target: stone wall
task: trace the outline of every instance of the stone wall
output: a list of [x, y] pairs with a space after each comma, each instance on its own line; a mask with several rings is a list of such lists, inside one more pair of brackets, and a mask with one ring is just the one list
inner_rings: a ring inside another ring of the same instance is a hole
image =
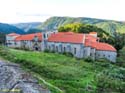
[[112, 51], [104, 51], [96, 50], [96, 55], [95, 53], [96, 57], [95, 55], [96, 59], [102, 58], [105, 58], [111, 61], [112, 62], [116, 62], [117, 53]]
[[60, 53], [67, 52], [72, 53], [75, 57], [80, 58], [82, 58], [83, 54], [82, 50], [83, 52], [83, 44], [78, 44], [68, 43], [54, 42], [47, 42], [47, 47], [45, 48], [51, 51], [59, 52]]

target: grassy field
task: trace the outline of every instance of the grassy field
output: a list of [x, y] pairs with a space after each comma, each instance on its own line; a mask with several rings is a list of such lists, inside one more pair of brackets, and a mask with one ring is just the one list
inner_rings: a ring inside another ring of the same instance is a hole
[[93, 62], [88, 60], [88, 62], [81, 59], [80, 60], [75, 58], [66, 56], [61, 54], [55, 53], [46, 53], [29, 51], [15, 50], [16, 49], [1, 48], [0, 51], [0, 56], [4, 58], [13, 62], [21, 64], [22, 66], [39, 75], [39, 77], [40, 77], [50, 84], [54, 86], [56, 86], [56, 88], [51, 90], [54, 93], [58, 93], [62, 92], [67, 93], [109, 93], [124, 93], [125, 89], [124, 90], [125, 82], [125, 69], [112, 64], [108, 62], [105, 62], [105, 60], [101, 60], [98, 62]]

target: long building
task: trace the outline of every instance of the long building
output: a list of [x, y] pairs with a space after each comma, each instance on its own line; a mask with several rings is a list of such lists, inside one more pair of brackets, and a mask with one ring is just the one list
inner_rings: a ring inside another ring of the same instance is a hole
[[37, 33], [31, 34], [21, 35], [13, 33], [6, 35], [6, 42], [8, 47], [19, 48], [24, 48], [32, 50], [37, 50], [42, 51], [46, 50], [53, 51], [61, 53], [68, 52], [66, 53], [70, 53], [74, 55], [74, 57], [81, 58], [85, 58], [90, 57], [95, 60], [95, 59], [104, 58], [105, 58], [111, 61], [112, 62], [116, 62], [117, 51], [116, 50], [114, 47], [106, 43], [99, 42], [99, 37], [98, 39], [97, 34], [96, 32], [92, 32], [88, 34], [82, 34], [70, 32], [62, 32], [52, 31], [54, 32], [49, 31], [47, 32]]

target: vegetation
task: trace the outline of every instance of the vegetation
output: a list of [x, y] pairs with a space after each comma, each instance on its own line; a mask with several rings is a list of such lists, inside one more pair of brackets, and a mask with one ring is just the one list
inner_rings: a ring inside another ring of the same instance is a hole
[[[87, 58], [85, 62], [83, 59], [76, 59], [72, 57], [68, 57], [64, 55], [56, 53], [35, 52], [29, 51], [24, 51], [0, 47], [0, 56], [6, 59], [16, 63], [20, 64], [31, 71], [38, 74], [39, 76], [51, 84], [57, 87], [52, 90], [53, 93], [61, 93], [62, 91], [65, 93], [124, 93], [125, 89], [124, 87], [125, 85], [125, 68], [121, 67], [118, 66], [110, 63], [105, 60], [104, 59], [97, 62], [94, 61], [92, 62], [88, 59]], [[56, 90], [61, 90], [60, 92]]]
[[124, 49], [122, 49], [118, 52], [117, 65], [118, 65], [125, 68], [125, 47], [122, 48]]
[[0, 23], [0, 33], [9, 34], [7, 33], [12, 33], [15, 32], [13, 33], [23, 34], [24, 32], [24, 31], [14, 26], [8, 24]]
[[5, 34], [4, 34], [0, 32], [0, 44], [4, 44], [5, 42]]
[[[39, 31], [35, 28], [38, 28], [36, 27], [43, 23], [39, 22], [30, 22], [28, 23], [24, 23], [12, 24], [15, 26], [18, 28], [19, 28], [25, 31], [26, 33], [32, 33], [34, 31], [32, 30], [33, 28], [36, 32], [36, 30]], [[31, 31], [32, 32], [30, 32], [30, 31]]]
[[118, 51], [122, 49], [125, 45], [125, 34], [116, 33], [112, 34], [115, 36], [110, 37], [106, 42], [113, 45]]
[[50, 18], [46, 21], [37, 27], [40, 29], [47, 29], [49, 30], [56, 29], [61, 26], [63, 26], [67, 24], [76, 23], [81, 23], [94, 25], [98, 27], [103, 29], [105, 31], [111, 35], [115, 32], [124, 33], [125, 33], [125, 29], [124, 31], [125, 27], [125, 23], [123, 22], [109, 20], [105, 20], [92, 18], [80, 17], [76, 18], [70, 17], [52, 17]]
[[35, 33], [42, 32], [42, 30], [37, 29], [33, 28], [35, 29], [30, 29], [25, 33], [28, 34]]

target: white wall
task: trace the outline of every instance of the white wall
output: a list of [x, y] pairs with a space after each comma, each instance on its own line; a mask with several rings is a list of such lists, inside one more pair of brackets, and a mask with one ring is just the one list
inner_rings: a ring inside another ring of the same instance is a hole
[[83, 58], [85, 58], [90, 57], [90, 53], [91, 47], [84, 47], [83, 52]]
[[8, 47], [15, 47], [15, 41], [14, 41], [17, 36], [8, 36], [7, 34], [6, 38], [6, 42]]
[[[67, 52], [72, 53], [75, 57], [82, 58], [83, 56], [82, 57], [83, 53], [82, 55], [83, 51], [82, 53], [83, 48], [83, 44], [79, 44], [67, 43], [62, 43], [58, 42], [60, 43], [56, 42], [47, 42], [47, 49], [51, 50], [52, 51], [63, 53], [63, 52]], [[76, 52], [75, 50], [76, 48]]]
[[90, 56], [94, 61], [95, 59], [95, 50], [96, 52], [95, 48], [91, 48], [90, 51]]
[[96, 50], [96, 59], [101, 58], [105, 58], [113, 62], [116, 62], [117, 53], [112, 51], [104, 51]]

